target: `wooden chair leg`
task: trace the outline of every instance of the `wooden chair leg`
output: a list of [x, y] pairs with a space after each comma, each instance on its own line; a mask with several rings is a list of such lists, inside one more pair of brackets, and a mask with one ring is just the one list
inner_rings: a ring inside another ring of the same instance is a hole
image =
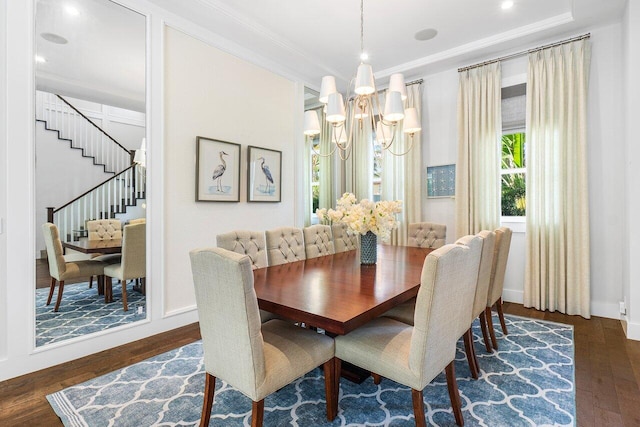
[[54, 312], [58, 312], [59, 307], [61, 302], [64, 288], [64, 281], [59, 281], [58, 292], [57, 298], [54, 310]]
[[483, 339], [486, 350], [488, 353], [492, 353], [492, 348], [490, 343], [490, 339], [487, 327], [487, 324], [486, 315], [485, 311], [482, 311], [479, 316]]
[[51, 276], [51, 280], [50, 289], [46, 305], [49, 305], [51, 302], [55, 287], [56, 283], [56, 279], [52, 277]]
[[205, 427], [209, 425], [210, 417], [214, 398], [215, 386], [216, 377], [215, 377], [208, 373], [205, 373], [205, 382], [204, 399], [200, 423], [200, 427]]
[[372, 378], [373, 376], [373, 381], [375, 385], [379, 385], [381, 382], [381, 377], [380, 375], [375, 373], [371, 373]]
[[126, 290], [127, 281], [126, 280], [122, 280], [121, 283], [122, 293], [122, 297], [123, 307], [125, 312], [128, 311], [127, 297]]
[[103, 286], [105, 303], [109, 303], [112, 302], [112, 278], [108, 276], [105, 275], [103, 279]]
[[263, 423], [264, 413], [264, 398], [258, 402], [252, 402], [252, 416], [251, 427], [262, 427]]
[[503, 305], [503, 303], [501, 297], [497, 300], [496, 306], [499, 317], [500, 322], [503, 334], [506, 335], [508, 334], [504, 318]]
[[412, 389], [412, 398], [414, 414], [415, 419], [415, 423], [417, 427], [426, 427], [426, 421], [425, 417], [424, 408], [423, 394], [422, 390], [418, 391], [419, 390]]
[[462, 414], [460, 397], [456, 379], [455, 374], [454, 361], [451, 361], [449, 365], [445, 369], [449, 394], [452, 407], [457, 426], [464, 426], [464, 420]]
[[89, 287], [90, 288], [92, 288], [93, 282], [93, 276], [94, 275], [90, 276]]
[[491, 307], [487, 307], [485, 310], [485, 315], [487, 319], [487, 324], [489, 331], [491, 339], [492, 344], [494, 349], [498, 350], [498, 346], [493, 324]]
[[463, 342], [464, 340], [465, 351], [467, 359], [471, 374], [474, 379], [478, 379], [478, 371], [477, 366], [474, 359], [475, 354], [473, 350], [473, 341], [471, 331], [471, 329], [468, 329], [463, 336], [464, 337]]
[[332, 358], [323, 365], [325, 378], [326, 412], [328, 421], [333, 421], [337, 415], [338, 409], [338, 393], [336, 389], [336, 375], [337, 377], [335, 358]]

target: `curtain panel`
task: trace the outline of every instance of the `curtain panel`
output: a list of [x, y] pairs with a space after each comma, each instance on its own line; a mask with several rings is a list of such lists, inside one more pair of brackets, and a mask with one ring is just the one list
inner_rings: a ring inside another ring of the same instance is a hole
[[588, 185], [587, 172], [587, 95], [590, 58], [590, 45], [588, 40], [582, 40], [531, 53], [529, 59], [527, 90], [527, 164], [526, 193], [527, 249], [524, 296], [524, 306], [590, 318], [590, 255]]
[[470, 234], [475, 234], [482, 230], [492, 230], [500, 226], [500, 171], [501, 111], [501, 73], [500, 62], [490, 64], [459, 72], [458, 111], [458, 162], [456, 168], [456, 234], [458, 238]]

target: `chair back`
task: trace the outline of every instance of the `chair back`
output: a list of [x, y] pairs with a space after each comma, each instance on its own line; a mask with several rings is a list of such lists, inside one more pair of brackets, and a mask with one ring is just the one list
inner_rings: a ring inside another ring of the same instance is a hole
[[135, 218], [137, 219], [133, 219], [129, 220], [129, 224], [133, 224], [146, 223], [146, 218]]
[[290, 227], [283, 227], [266, 231], [265, 233], [268, 259], [269, 265], [277, 265], [306, 259], [303, 233], [301, 229]]
[[141, 278], [146, 276], [146, 223], [127, 225], [124, 228], [122, 246], [122, 258], [121, 262], [123, 279]]
[[190, 256], [200, 328], [203, 342], [205, 370], [210, 374], [227, 382], [244, 393], [250, 395], [263, 383], [266, 374], [263, 337], [261, 331], [261, 324], [250, 258], [221, 248], [191, 250]]
[[439, 248], [445, 245], [446, 241], [446, 225], [428, 222], [422, 222], [418, 223], [410, 223], [408, 229], [408, 246], [427, 248]]
[[62, 275], [66, 270], [66, 263], [64, 257], [64, 253], [57, 226], [52, 223], [45, 223], [42, 227], [47, 254], [50, 275], [58, 281]]
[[87, 221], [88, 239], [91, 240], [102, 240], [121, 239], [123, 238], [121, 221], [116, 219], [103, 219], [99, 220], [95, 220]]
[[421, 283], [416, 300], [414, 319], [409, 358], [409, 367], [425, 384], [441, 372], [455, 357], [456, 343], [469, 326], [469, 314], [472, 308], [481, 252], [480, 238], [473, 237], [464, 244], [449, 244], [432, 252], [425, 258], [421, 278]]
[[333, 254], [335, 253], [335, 248], [332, 233], [331, 226], [318, 224], [307, 227], [303, 229], [306, 258], [308, 259]]
[[492, 231], [484, 230], [477, 234], [482, 240], [482, 250], [478, 276], [471, 321], [472, 323], [485, 309], [490, 283], [493, 264], [493, 260], [495, 248], [496, 234]]
[[350, 233], [346, 224], [337, 223], [332, 225], [332, 233], [334, 241], [335, 252], [337, 253], [354, 250], [358, 249], [359, 245], [359, 234], [354, 232]]
[[216, 242], [217, 246], [237, 253], [249, 256], [253, 269], [268, 267], [265, 237], [264, 233], [251, 231], [239, 230], [221, 234], [216, 236]]
[[512, 234], [512, 230], [507, 227], [501, 227], [495, 230], [496, 236], [496, 241], [495, 245], [492, 269], [487, 302], [487, 306], [490, 307], [502, 296], [506, 266], [508, 259]]

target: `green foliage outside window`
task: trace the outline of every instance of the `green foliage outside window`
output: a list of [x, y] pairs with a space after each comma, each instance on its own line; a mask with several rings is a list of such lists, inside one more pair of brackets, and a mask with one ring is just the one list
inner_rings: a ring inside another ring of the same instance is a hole
[[[524, 171], [515, 171], [502, 174], [501, 186], [502, 192], [501, 196], [502, 216], [526, 216], [526, 183]], [[515, 133], [502, 136], [502, 169], [522, 169], [526, 168], [525, 148], [525, 133]]]

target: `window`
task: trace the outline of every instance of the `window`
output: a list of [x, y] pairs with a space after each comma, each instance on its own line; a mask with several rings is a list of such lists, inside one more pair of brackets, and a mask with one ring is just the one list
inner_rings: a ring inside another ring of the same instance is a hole
[[[310, 170], [311, 174], [310, 181], [311, 210], [310, 215], [312, 224], [318, 223], [318, 219], [315, 211], [319, 208], [320, 178], [320, 173], [319, 156], [312, 150], [310, 150]], [[316, 151], [319, 151], [319, 136], [316, 136], [311, 143], [313, 147]]]
[[502, 117], [503, 135], [501, 141], [501, 216], [506, 217], [524, 217], [526, 213], [526, 140], [525, 126], [526, 108], [526, 84], [521, 84], [513, 86], [502, 88]]

